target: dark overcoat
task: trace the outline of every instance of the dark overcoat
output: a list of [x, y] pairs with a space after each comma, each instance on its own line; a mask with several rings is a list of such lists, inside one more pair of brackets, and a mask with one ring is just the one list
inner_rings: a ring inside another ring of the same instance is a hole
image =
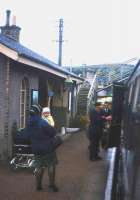
[[100, 112], [98, 112], [94, 109], [90, 111], [89, 116], [90, 120], [89, 131], [89, 138], [90, 140], [94, 140], [96, 138], [101, 138], [102, 134], [102, 132], [104, 124], [104, 121], [101, 110]]
[[51, 126], [43, 119], [39, 116], [31, 116], [28, 123], [27, 128], [24, 129], [18, 132], [16, 136], [16, 141], [21, 140], [30, 140], [31, 143], [32, 153], [36, 155], [44, 155], [47, 153], [51, 152], [52, 146], [52, 142], [54, 138], [56, 135], [56, 129]]

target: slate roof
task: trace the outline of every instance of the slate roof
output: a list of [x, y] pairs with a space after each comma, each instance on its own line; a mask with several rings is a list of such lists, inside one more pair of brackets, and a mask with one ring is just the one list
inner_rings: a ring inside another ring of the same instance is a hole
[[59, 71], [67, 75], [70, 75], [76, 78], [83, 80], [83, 79], [73, 73], [70, 72], [61, 66], [60, 66], [53, 62], [42, 56], [22, 45], [18, 42], [11, 39], [7, 37], [2, 34], [0, 34], [0, 43], [17, 52], [19, 56], [22, 56], [38, 63], [49, 66], [51, 68], [56, 69], [54, 70]]

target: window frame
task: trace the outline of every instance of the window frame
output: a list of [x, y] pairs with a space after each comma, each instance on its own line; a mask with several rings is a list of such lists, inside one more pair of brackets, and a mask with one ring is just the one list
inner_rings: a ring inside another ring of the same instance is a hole
[[19, 127], [22, 128], [20, 129], [25, 128], [27, 119], [27, 112], [29, 105], [29, 83], [28, 79], [24, 77], [21, 81], [20, 88], [20, 118]]
[[137, 112], [137, 107], [138, 97], [140, 93], [140, 78], [139, 76], [136, 80], [135, 85], [134, 97], [132, 109], [132, 112]]

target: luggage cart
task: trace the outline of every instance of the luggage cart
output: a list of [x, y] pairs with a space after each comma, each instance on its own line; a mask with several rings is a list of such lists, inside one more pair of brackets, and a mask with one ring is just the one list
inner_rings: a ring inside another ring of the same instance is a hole
[[31, 147], [31, 145], [29, 144], [14, 144], [13, 146], [14, 156], [10, 162], [10, 168], [13, 170], [15, 170], [19, 168], [30, 168], [34, 160], [34, 154], [32, 154]]

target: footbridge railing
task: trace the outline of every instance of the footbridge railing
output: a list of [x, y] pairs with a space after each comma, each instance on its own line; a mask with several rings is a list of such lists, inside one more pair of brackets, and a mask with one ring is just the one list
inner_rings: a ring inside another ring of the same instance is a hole
[[93, 80], [91, 84], [91, 85], [87, 98], [87, 112], [88, 114], [91, 105], [91, 101], [92, 102], [95, 95], [95, 92], [97, 85], [96, 81], [97, 75], [96, 73], [93, 78]]

